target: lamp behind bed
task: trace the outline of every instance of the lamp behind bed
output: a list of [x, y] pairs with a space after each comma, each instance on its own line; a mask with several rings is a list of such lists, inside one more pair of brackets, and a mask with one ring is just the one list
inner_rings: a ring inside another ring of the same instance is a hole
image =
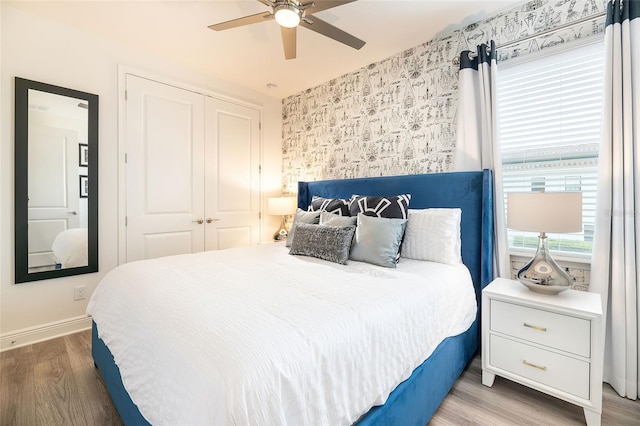
[[274, 241], [280, 241], [286, 239], [288, 234], [288, 231], [286, 227], [286, 220], [287, 216], [295, 213], [296, 209], [296, 197], [282, 197], [274, 197], [268, 198], [268, 214], [273, 215], [278, 215], [282, 217], [280, 228], [275, 233], [273, 237]]

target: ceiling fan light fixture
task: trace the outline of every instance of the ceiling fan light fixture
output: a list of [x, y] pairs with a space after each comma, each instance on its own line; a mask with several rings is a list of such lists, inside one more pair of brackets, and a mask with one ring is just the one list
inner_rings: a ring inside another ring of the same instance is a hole
[[301, 18], [299, 9], [294, 6], [289, 4], [279, 5], [275, 7], [275, 11], [274, 13], [276, 22], [281, 26], [287, 28], [293, 28], [297, 26], [300, 22]]

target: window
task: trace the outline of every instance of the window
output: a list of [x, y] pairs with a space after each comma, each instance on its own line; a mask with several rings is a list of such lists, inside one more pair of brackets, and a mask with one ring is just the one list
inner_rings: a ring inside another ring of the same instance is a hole
[[[550, 249], [564, 252], [571, 257], [582, 257], [590, 255], [592, 247], [597, 180], [597, 163], [602, 115], [603, 93], [604, 46], [602, 37], [594, 37], [596, 42], [581, 44], [574, 48], [549, 49], [524, 61], [505, 62], [500, 65], [497, 84], [498, 125], [503, 171], [503, 183], [506, 207], [506, 193], [544, 190], [548, 192], [579, 191], [583, 192], [583, 232], [579, 234], [547, 234]], [[512, 252], [537, 247], [537, 233], [508, 230], [509, 245]]]

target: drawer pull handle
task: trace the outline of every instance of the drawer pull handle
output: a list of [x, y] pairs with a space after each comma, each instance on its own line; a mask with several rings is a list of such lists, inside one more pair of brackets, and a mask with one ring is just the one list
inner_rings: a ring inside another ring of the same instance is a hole
[[547, 330], [547, 328], [545, 327], [541, 327], [533, 325], [527, 323], [523, 323], [524, 326], [530, 328], [540, 331], [546, 332]]
[[546, 372], [547, 368], [543, 366], [539, 366], [535, 364], [530, 363], [525, 360], [523, 360], [523, 364], [525, 365], [539, 369]]

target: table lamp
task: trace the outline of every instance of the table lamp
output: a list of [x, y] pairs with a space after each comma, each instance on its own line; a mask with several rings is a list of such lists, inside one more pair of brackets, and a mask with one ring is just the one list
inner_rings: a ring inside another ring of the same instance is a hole
[[296, 213], [297, 203], [297, 197], [286, 197], [272, 197], [268, 198], [268, 214], [273, 215], [278, 215], [282, 216], [282, 219], [280, 227], [274, 235], [274, 241], [280, 241], [286, 239], [288, 234], [288, 231], [286, 227], [286, 216]]
[[507, 228], [525, 231], [539, 232], [539, 241], [537, 250], [534, 257], [517, 273], [517, 279], [532, 291], [548, 294], [557, 294], [571, 287], [572, 280], [565, 270], [559, 266], [551, 256], [547, 244], [546, 232], [561, 233], [582, 232], [582, 192], [528, 192], [526, 193], [508, 193], [507, 198]]

